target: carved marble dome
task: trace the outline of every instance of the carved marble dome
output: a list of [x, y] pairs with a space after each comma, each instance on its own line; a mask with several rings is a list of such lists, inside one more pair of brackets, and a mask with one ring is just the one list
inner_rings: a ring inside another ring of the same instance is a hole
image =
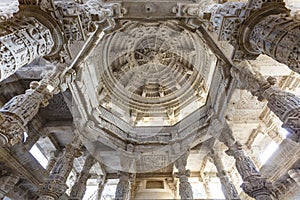
[[98, 64], [94, 65], [98, 83], [104, 86], [98, 88], [97, 94], [99, 105], [118, 114], [124, 120], [128, 123], [139, 126], [150, 126], [173, 125], [191, 113], [205, 104], [214, 68], [216, 62], [216, 58], [202, 41], [197, 32], [194, 33], [181, 26], [175, 21], [167, 22], [146, 23], [136, 22], [124, 22], [124, 26], [118, 31], [106, 37], [99, 43], [99, 47], [91, 60]]
[[[79, 120], [77, 124], [86, 147], [97, 158], [115, 169], [134, 172], [143, 172], [157, 170], [166, 167], [175, 160], [191, 146], [193, 142], [207, 139], [206, 134], [200, 134], [196, 136], [192, 133], [198, 132], [199, 126], [205, 126], [205, 122], [209, 105], [202, 107], [206, 104], [217, 59], [208, 46], [203, 41], [199, 32], [189, 30], [187, 26], [180, 25], [179, 21], [148, 22], [122, 21], [122, 27], [117, 31], [102, 37], [98, 45], [88, 58], [80, 69], [79, 78], [75, 82], [78, 95], [74, 97], [79, 106], [78, 113]], [[124, 165], [124, 160], [131, 160], [131, 166]], [[101, 150], [103, 146], [107, 146], [105, 151]], [[155, 162], [159, 164], [148, 164]]]
[[257, 199], [272, 200], [300, 199], [300, 36], [300, 0], [95, 0], [0, 0], [0, 199], [14, 200], [103, 199], [184, 199]]

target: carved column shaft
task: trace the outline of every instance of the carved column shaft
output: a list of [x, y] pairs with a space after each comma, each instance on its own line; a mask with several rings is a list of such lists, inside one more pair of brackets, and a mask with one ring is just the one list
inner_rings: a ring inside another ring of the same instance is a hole
[[182, 200], [183, 199], [193, 199], [193, 193], [192, 188], [188, 180], [188, 178], [190, 175], [190, 171], [188, 170], [186, 170], [187, 159], [189, 154], [187, 151], [186, 153], [182, 155], [179, 159], [175, 161], [175, 165], [178, 170], [178, 172], [176, 175], [177, 179], [178, 177], [180, 182], [179, 185], [179, 194]]
[[0, 177], [0, 199], [4, 198], [12, 189], [13, 191], [13, 189], [15, 185], [19, 181], [19, 177], [18, 176], [10, 175], [4, 175]]
[[94, 165], [95, 161], [95, 160], [90, 154], [86, 159], [82, 170], [79, 175], [73, 187], [72, 188], [69, 199], [74, 199], [74, 200], [78, 199], [79, 200], [83, 199], [86, 189], [86, 185], [87, 181], [90, 177], [90, 173], [89, 172], [91, 168]]
[[279, 62], [286, 64], [292, 70], [300, 74], [300, 37], [299, 39], [300, 31], [300, 21], [296, 21], [291, 17], [283, 12], [282, 14], [275, 15], [271, 15], [265, 18], [255, 25], [250, 35], [250, 42], [252, 49], [257, 51], [257, 53], [263, 53], [268, 55], [273, 58]]
[[130, 200], [130, 191], [131, 187], [130, 182], [130, 173], [124, 172], [120, 172], [120, 176], [119, 181], [117, 185], [115, 197], [116, 200]]
[[8, 102], [0, 109], [0, 142], [5, 145], [13, 145], [17, 143], [22, 141], [24, 136], [24, 132], [28, 132], [26, 127], [29, 121], [33, 119], [38, 112], [40, 107], [48, 105], [48, 100], [56, 93], [59, 91], [59, 86], [61, 82], [61, 78], [62, 74], [65, 69], [65, 65], [58, 65], [54, 71], [47, 75], [39, 82], [34, 81], [30, 83], [30, 89], [26, 90], [25, 94], [18, 95], [14, 97]]
[[300, 98], [291, 93], [282, 90], [274, 86], [275, 82], [270, 76], [266, 81], [260, 73], [253, 71], [251, 65], [246, 61], [240, 63], [231, 70], [233, 76], [238, 82], [238, 88], [243, 89], [250, 91], [253, 95], [258, 96], [258, 100], [266, 99], [269, 103], [267, 105], [272, 112], [283, 122], [283, 127], [287, 129], [290, 133], [289, 137], [294, 141], [299, 142], [300, 138]]
[[225, 170], [224, 165], [221, 158], [219, 153], [214, 151], [213, 150], [210, 154], [211, 158], [212, 158], [215, 165], [217, 169], [217, 175], [219, 178], [222, 186], [222, 190], [224, 195], [226, 199], [240, 199], [238, 195], [238, 193], [233, 183], [231, 182], [227, 173]]
[[206, 6], [205, 12], [211, 13], [209, 30], [216, 32], [219, 36], [219, 40], [224, 40], [230, 42], [235, 47], [235, 51], [233, 55], [233, 60], [255, 59], [262, 53], [266, 54], [278, 61], [287, 65], [295, 72], [300, 73], [300, 38], [298, 37], [300, 33], [300, 22], [291, 17], [289, 11], [285, 6], [283, 1], [274, 0], [266, 1], [251, 0], [247, 3], [241, 2], [229, 2], [222, 4], [217, 4]]
[[73, 167], [73, 162], [75, 158], [76, 157], [80, 156], [80, 154], [78, 148], [68, 144], [65, 148], [63, 155], [58, 159], [53, 168], [48, 179], [46, 179], [40, 189], [40, 194], [41, 194], [38, 200], [50, 200], [48, 199], [54, 200], [58, 199], [60, 196], [64, 194], [68, 187], [67, 188], [66, 182], [67, 178]]
[[223, 142], [224, 141], [225, 145], [229, 148], [226, 152], [229, 156], [233, 156], [236, 161], [236, 167], [243, 181], [243, 183], [241, 186], [245, 193], [257, 200], [271, 200], [271, 189], [272, 185], [266, 178], [262, 178], [259, 172], [250, 157], [249, 158], [242, 149], [242, 145], [237, 142], [233, 143], [232, 138], [233, 138], [231, 128], [226, 124], [219, 139]]
[[11, 19], [0, 23], [0, 81], [1, 81], [13, 74], [21, 67], [32, 62], [36, 58], [44, 56], [50, 60], [65, 61], [65, 59], [71, 57], [69, 49], [70, 42], [86, 40], [89, 33], [95, 30], [96, 22], [102, 29], [110, 28], [114, 25], [113, 20], [106, 17], [121, 13], [113, 12], [111, 5], [104, 9], [101, 4], [94, 1], [83, 4], [72, 2], [41, 1], [31, 0], [24, 1], [19, 0], [19, 12]]
[[96, 200], [101, 200], [101, 197], [105, 186], [107, 182], [107, 179], [104, 179], [100, 181], [98, 185], [97, 194]]
[[10, 20], [0, 23], [0, 82], [6, 78], [14, 73], [21, 67], [31, 62], [35, 59], [39, 57], [47, 55], [51, 50], [54, 45], [54, 42], [51, 35], [50, 30], [36, 19], [32, 17], [24, 18]]

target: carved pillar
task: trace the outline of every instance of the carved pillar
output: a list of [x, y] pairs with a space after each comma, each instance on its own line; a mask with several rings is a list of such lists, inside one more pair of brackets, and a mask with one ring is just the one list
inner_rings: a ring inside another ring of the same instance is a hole
[[34, 81], [30, 83], [30, 89], [26, 90], [25, 94], [18, 95], [14, 97], [8, 102], [0, 109], [0, 145], [13, 145], [22, 141], [24, 137], [24, 132], [28, 132], [26, 127], [28, 123], [37, 113], [40, 107], [48, 105], [48, 100], [56, 93], [59, 91], [59, 86], [61, 82], [61, 75], [65, 68], [65, 65], [59, 65], [54, 71], [38, 82]]
[[80, 153], [76, 144], [75, 146], [69, 144], [67, 145], [66, 145], [63, 153], [61, 157], [58, 159], [53, 168], [48, 179], [46, 179], [40, 189], [40, 196], [37, 200], [57, 200], [60, 196], [64, 194], [68, 187], [67, 186], [65, 182], [66, 182], [67, 178], [73, 167], [73, 164], [74, 158], [80, 156]]
[[95, 163], [95, 159], [90, 155], [88, 155], [85, 161], [83, 168], [78, 177], [73, 187], [72, 188], [69, 199], [76, 200], [82, 200], [86, 190], [86, 185], [87, 181], [90, 177], [90, 173], [89, 172], [91, 168]]
[[122, 14], [113, 11], [112, 5], [108, 5], [105, 9], [101, 4], [94, 1], [83, 4], [70, 2], [60, 2], [41, 0], [42, 1], [30, 0], [19, 0], [19, 12], [15, 14], [13, 18], [0, 23], [0, 81], [11, 75], [21, 67], [32, 62], [36, 58], [44, 56], [50, 60], [55, 60], [64, 62], [66, 58], [71, 58], [69, 46], [71, 42], [85, 40], [90, 32], [94, 31], [96, 26], [103, 30], [114, 27], [114, 23], [112, 19], [107, 17], [116, 14]]
[[130, 183], [131, 188], [130, 189], [130, 200], [134, 200], [135, 198], [136, 192], [138, 187], [136, 181], [136, 174], [132, 174], [131, 176]]
[[51, 157], [48, 163], [46, 170], [49, 174], [50, 173], [55, 165], [55, 162], [56, 164], [58, 158], [57, 154], [59, 154], [59, 153], [58, 151], [54, 152], [56, 151], [50, 153]]
[[193, 193], [192, 188], [188, 180], [188, 178], [190, 175], [190, 171], [185, 168], [187, 163], [187, 159], [189, 154], [187, 151], [186, 153], [182, 155], [179, 159], [175, 161], [175, 165], [178, 170], [178, 172], [176, 175], [180, 182], [179, 185], [179, 194], [182, 200], [183, 199], [193, 199]]
[[1, 176], [0, 179], [0, 199], [4, 198], [12, 189], [13, 191], [13, 189], [19, 180], [19, 177], [14, 175], [4, 174], [6, 175]]
[[50, 30], [36, 19], [32, 17], [27, 18], [13, 19], [14, 20], [7, 21], [0, 23], [0, 59], [0, 82], [6, 78], [17, 71], [21, 67], [32, 62], [36, 58], [49, 54], [51, 50], [54, 45], [54, 42], [51, 35]]
[[107, 182], [107, 179], [106, 178], [102, 178], [99, 182], [97, 191], [97, 195], [96, 200], [101, 200], [102, 193]]
[[249, 91], [254, 95], [258, 97], [258, 100], [266, 99], [268, 102], [267, 106], [283, 123], [282, 127], [289, 131], [289, 137], [296, 142], [300, 142], [300, 98], [291, 93], [282, 90], [274, 86], [275, 80], [270, 76], [266, 81], [261, 74], [252, 70], [251, 65], [245, 61], [232, 68], [231, 72], [233, 77], [238, 81], [237, 87], [241, 89], [245, 89]]
[[238, 195], [238, 193], [233, 183], [231, 182], [229, 177], [226, 171], [225, 170], [224, 165], [221, 158], [219, 153], [213, 150], [212, 150], [210, 154], [211, 158], [212, 158], [217, 170], [217, 175], [219, 178], [222, 186], [222, 190], [224, 195], [226, 199], [231, 200], [236, 199], [240, 199]]
[[240, 2], [231, 2], [206, 6], [203, 13], [211, 13], [210, 22], [211, 24], [210, 29], [218, 34], [220, 40], [225, 40], [230, 42], [235, 47], [235, 51], [233, 55], [234, 60], [254, 59], [259, 55], [263, 53], [268, 55], [276, 60], [289, 66], [291, 70], [300, 73], [300, 38], [298, 37], [300, 34], [300, 22], [291, 17], [289, 11], [285, 6], [284, 0], [271, 0], [267, 1], [255, 0], [249, 0], [248, 3]]
[[119, 181], [117, 185], [115, 197], [116, 200], [130, 200], [130, 191], [131, 187], [130, 182], [131, 174], [127, 172], [119, 172], [119, 177], [120, 175]]
[[257, 200], [271, 200], [271, 189], [272, 185], [266, 178], [262, 178], [259, 172], [250, 157], [246, 155], [242, 148], [242, 145], [234, 140], [230, 127], [226, 123], [222, 133], [219, 139], [221, 141], [229, 148], [226, 152], [229, 156], [233, 156], [236, 161], [236, 167], [243, 181], [243, 183], [241, 186], [245, 193]]

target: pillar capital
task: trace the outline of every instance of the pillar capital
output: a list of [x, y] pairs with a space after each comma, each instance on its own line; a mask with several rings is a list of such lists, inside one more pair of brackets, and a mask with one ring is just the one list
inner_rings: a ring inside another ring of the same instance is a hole
[[271, 200], [270, 193], [270, 192], [272, 189], [272, 184], [265, 178], [260, 177], [256, 176], [251, 176], [253, 177], [248, 178], [248, 180], [243, 182], [243, 183], [241, 186], [244, 191], [250, 196], [258, 200], [266, 200], [270, 199]]
[[122, 15], [120, 4], [108, 4], [104, 6], [98, 2], [94, 1], [89, 1], [83, 4], [79, 3], [61, 1], [57, 2], [52, 0], [48, 1], [44, 0], [43, 1], [29, 0], [23, 1], [19, 0], [19, 11], [10, 19], [0, 22], [0, 52], [1, 56], [0, 69], [0, 82], [16, 72], [21, 67], [30, 63], [35, 59], [39, 57], [43, 57], [51, 61], [64, 62], [72, 57], [69, 45], [76, 41], [85, 41], [89, 35], [97, 29], [104, 31], [112, 29], [116, 25], [113, 18]]
[[227, 41], [234, 46], [233, 60], [255, 59], [262, 53], [266, 54], [278, 61], [287, 65], [295, 72], [300, 73], [300, 57], [299, 48], [300, 40], [298, 36], [300, 32], [300, 22], [291, 17], [290, 14], [289, 9], [285, 7], [283, 0], [273, 0], [267, 1], [251, 0], [247, 2], [227, 2], [222, 4], [208, 5], [205, 11], [211, 14], [209, 22], [210, 22], [208, 29], [217, 33], [219, 37], [219, 40]]

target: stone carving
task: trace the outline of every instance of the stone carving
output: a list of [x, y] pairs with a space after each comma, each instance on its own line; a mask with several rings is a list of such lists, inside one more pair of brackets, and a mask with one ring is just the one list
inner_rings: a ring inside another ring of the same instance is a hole
[[91, 168], [95, 163], [95, 159], [90, 155], [88, 155], [85, 161], [83, 168], [78, 177], [75, 183], [72, 188], [69, 199], [75, 199], [82, 200], [86, 190], [86, 185], [87, 181], [90, 177], [90, 173], [89, 172]]
[[75, 158], [80, 156], [81, 154], [78, 148], [79, 148], [79, 144], [80, 142], [78, 138], [74, 136], [72, 143], [73, 144], [70, 144], [66, 145], [63, 153], [60, 158], [56, 161], [55, 166], [53, 167], [48, 179], [46, 179], [40, 188], [40, 195], [38, 199], [39, 200], [43, 200], [50, 199], [57, 200], [60, 196], [64, 194], [68, 187], [67, 188], [66, 182], [67, 178], [73, 167], [73, 162]]
[[0, 198], [4, 198], [9, 191], [13, 190], [14, 187], [17, 182], [19, 181], [20, 177], [13, 175], [6, 174], [0, 177]]
[[[235, 158], [236, 162], [236, 167], [243, 181], [243, 183], [241, 186], [245, 192], [247, 194], [251, 197], [252, 197], [258, 200], [262, 199], [267, 200], [271, 200], [271, 191], [272, 185], [266, 178], [262, 178], [259, 172], [251, 159], [245, 153], [242, 148], [242, 145], [238, 142], [233, 143], [232, 139], [232, 132], [227, 124], [225, 126], [225, 135], [221, 139], [226, 141], [225, 144], [229, 148], [226, 152], [229, 156], [233, 156]], [[231, 136], [227, 139], [227, 135]]]
[[[201, 84], [206, 81], [207, 77], [202, 77], [202, 71], [206, 63], [211, 65], [212, 59], [210, 55], [202, 59], [197, 59], [199, 52], [205, 51], [203, 46], [196, 46], [195, 42], [193, 33], [180, 29], [174, 29], [169, 24], [174, 22], [145, 23], [137, 22], [129, 22], [124, 28], [123, 32], [117, 32], [109, 36], [109, 38], [100, 44], [104, 46], [108, 45], [107, 49], [99, 49], [101, 56], [103, 55], [104, 59], [100, 61], [102, 64], [98, 74], [105, 89], [100, 90], [99, 99], [102, 105], [109, 103], [110, 99], [114, 99], [113, 103], [132, 116], [124, 116], [127, 122], [132, 122], [131, 125], [143, 126], [143, 122], [153, 124], [157, 120], [161, 118], [168, 119], [164, 122], [173, 125], [179, 121], [178, 115], [180, 110], [184, 109], [194, 97], [205, 100], [208, 89], [206, 84]], [[116, 108], [111, 108], [113, 112]], [[117, 84], [113, 83], [117, 80]], [[208, 71], [212, 70], [210, 67]]]
[[115, 197], [116, 200], [130, 200], [130, 191], [131, 187], [130, 182], [131, 174], [126, 172], [119, 172], [119, 177], [120, 175], [119, 181], [117, 185]]
[[231, 182], [227, 173], [225, 170], [223, 162], [222, 162], [220, 153], [213, 150], [212, 150], [210, 154], [211, 158], [212, 158], [214, 163], [216, 167], [218, 172], [217, 175], [220, 179], [223, 193], [226, 199], [236, 199], [236, 200], [240, 199], [238, 195], [238, 193], [233, 183]]
[[[178, 175], [179, 181], [180, 181], [179, 186], [179, 194], [181, 198], [182, 199], [184, 200], [189, 199], [193, 199], [193, 193], [192, 188], [188, 180], [189, 173], [185, 174], [187, 175]], [[187, 172], [189, 172], [188, 170]]]
[[267, 105], [272, 112], [283, 122], [282, 126], [290, 132], [289, 137], [295, 141], [299, 143], [300, 119], [299, 121], [300, 111], [300, 98], [293, 94], [282, 90], [274, 86], [275, 82], [273, 78], [269, 77], [266, 81], [262, 75], [257, 72], [253, 71], [251, 65], [247, 62], [242, 62], [231, 70], [233, 76], [238, 82], [238, 87], [241, 89], [245, 89], [249, 91], [254, 95], [258, 97], [258, 100], [266, 99], [268, 101]]
[[288, 171], [289, 176], [299, 185], [300, 185], [300, 169], [299, 168], [297, 169], [292, 169]]
[[178, 177], [180, 182], [179, 185], [179, 194], [182, 200], [183, 199], [193, 199], [193, 193], [192, 188], [188, 180], [188, 178], [190, 175], [190, 171], [185, 169], [187, 163], [187, 159], [189, 154], [189, 152], [185, 152], [178, 160], [175, 161], [175, 165], [178, 170], [178, 172], [176, 175], [177, 179]]
[[2, 118], [2, 122], [0, 126], [0, 135], [3, 141], [7, 141], [3, 144], [13, 145], [19, 142], [23, 141], [23, 135], [26, 130], [26, 126], [31, 119], [36, 115], [41, 105], [42, 106], [46, 106], [49, 100], [53, 95], [59, 91], [59, 85], [61, 81], [60, 77], [62, 73], [65, 69], [65, 65], [59, 65], [54, 71], [49, 74], [45, 76], [45, 78], [38, 82], [34, 81], [30, 83], [30, 89], [26, 90], [25, 94], [18, 95], [13, 98], [3, 106], [0, 110], [0, 121]]
[[48, 28], [34, 18], [24, 18], [7, 21], [0, 23], [0, 57], [1, 55], [0, 64], [0, 82], [17, 71], [21, 67], [32, 62], [36, 58], [49, 54], [54, 44], [52, 37]]
[[[112, 19], [106, 19], [117, 13], [113, 11], [111, 4], [106, 8], [102, 7], [99, 2], [93, 1], [93, 3], [82, 4], [69, 2], [39, 1], [31, 0], [33, 1], [19, 1], [20, 7], [20, 12], [12, 19], [0, 23], [0, 81], [11, 75], [21, 67], [32, 62], [35, 58], [45, 56], [51, 60], [65, 61], [65, 56], [70, 54], [68, 47], [69, 43], [75, 41], [85, 40], [89, 34], [95, 30], [95, 23], [99, 24], [104, 23], [102, 30], [113, 27]], [[62, 31], [60, 27], [64, 28]], [[63, 30], [64, 36], [62, 34]]]
[[209, 30], [216, 32], [219, 36], [219, 40], [227, 41], [235, 47], [235, 51], [233, 55], [234, 60], [254, 59], [259, 55], [263, 53], [268, 55], [280, 62], [286, 64], [293, 70], [298, 73], [300, 73], [300, 53], [299, 48], [300, 40], [298, 36], [300, 33], [300, 22], [290, 16], [288, 9], [286, 9], [282, 0], [263, 1], [254, 0], [247, 3], [235, 2], [228, 2], [223, 4], [207, 5], [205, 11], [211, 13]]

